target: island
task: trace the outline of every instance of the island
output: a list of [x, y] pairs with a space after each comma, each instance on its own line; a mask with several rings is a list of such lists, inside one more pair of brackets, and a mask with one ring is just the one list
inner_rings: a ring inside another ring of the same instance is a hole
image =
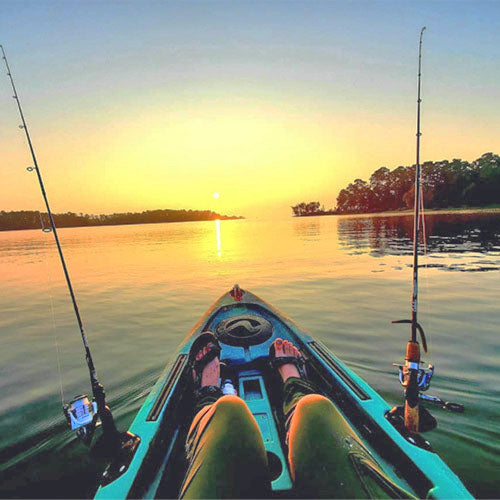
[[302, 202], [291, 207], [294, 214], [294, 216], [301, 217], [309, 216], [326, 215], [333, 215], [337, 213], [335, 210], [326, 210], [323, 205], [320, 209], [320, 202], [310, 202], [308, 203]]
[[[56, 227], [72, 227], [95, 226], [141, 224], [158, 223], [184, 222], [199, 221], [244, 219], [240, 216], [226, 216], [207, 210], [189, 210], [159, 209], [157, 210], [150, 210], [138, 213], [117, 213], [96, 215], [70, 212], [53, 214]], [[0, 211], [0, 231], [35, 229], [50, 229], [50, 224], [47, 213], [36, 211]]]
[[[489, 151], [470, 163], [460, 159], [423, 162], [421, 166], [422, 188], [424, 206], [429, 209], [467, 208], [487, 208], [500, 206], [500, 156]], [[327, 210], [320, 208], [320, 202], [300, 203], [292, 207], [294, 216], [303, 216], [372, 213], [407, 210], [413, 208], [414, 198], [415, 165], [399, 166], [392, 171], [384, 166], [377, 169], [370, 177], [368, 182], [358, 178], [340, 191], [337, 197], [335, 209]]]

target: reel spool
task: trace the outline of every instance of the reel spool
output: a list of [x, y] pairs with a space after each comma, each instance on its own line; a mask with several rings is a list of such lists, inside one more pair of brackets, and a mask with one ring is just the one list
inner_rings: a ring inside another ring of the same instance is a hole
[[92, 439], [97, 423], [97, 405], [96, 401], [90, 402], [88, 396], [84, 395], [77, 396], [71, 401], [63, 406], [64, 416], [65, 414], [70, 429], [76, 431], [76, 435], [84, 444], [88, 446]]

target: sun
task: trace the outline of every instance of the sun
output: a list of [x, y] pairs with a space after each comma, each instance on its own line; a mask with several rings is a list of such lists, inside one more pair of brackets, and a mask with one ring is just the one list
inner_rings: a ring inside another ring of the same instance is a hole
[[214, 192], [213, 195], [213, 196], [215, 199], [219, 199], [220, 198], [220, 194], [218, 192]]

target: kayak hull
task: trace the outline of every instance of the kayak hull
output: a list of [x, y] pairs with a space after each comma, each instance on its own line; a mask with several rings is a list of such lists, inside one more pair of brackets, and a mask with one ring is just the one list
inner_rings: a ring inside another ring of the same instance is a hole
[[385, 417], [390, 408], [386, 401], [354, 372], [347, 367], [324, 346], [285, 315], [252, 293], [242, 290], [241, 294], [228, 292], [215, 302], [184, 339], [173, 359], [162, 374], [139, 411], [129, 430], [141, 439], [129, 463], [114, 465], [114, 470], [122, 470], [119, 476], [110, 481], [104, 473], [95, 498], [137, 498], [176, 497], [185, 467], [183, 460], [185, 438], [190, 421], [188, 412], [190, 396], [187, 360], [191, 344], [200, 333], [206, 330], [215, 332], [222, 346], [221, 360], [229, 377], [237, 382], [236, 388], [258, 422], [273, 470], [271, 472], [273, 494], [277, 497], [294, 497], [293, 486], [287, 464], [282, 422], [275, 401], [275, 388], [268, 360], [269, 347], [276, 338], [288, 339], [300, 349], [306, 361], [306, 367], [320, 391], [334, 403], [358, 434], [370, 451], [391, 475], [416, 496], [422, 498], [472, 498], [459, 479], [423, 439], [419, 446], [413, 442], [411, 436], [402, 435]]

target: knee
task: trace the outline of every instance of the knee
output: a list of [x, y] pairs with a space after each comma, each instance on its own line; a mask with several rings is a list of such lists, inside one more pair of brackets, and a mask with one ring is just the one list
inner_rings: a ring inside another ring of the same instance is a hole
[[243, 416], [247, 417], [249, 410], [246, 404], [242, 399], [237, 396], [233, 395], [225, 395], [220, 398], [214, 403], [214, 408], [217, 413], [225, 415], [229, 418], [234, 419]]
[[297, 404], [296, 411], [303, 413], [305, 412], [310, 413], [326, 414], [330, 413], [335, 410], [333, 403], [327, 398], [321, 395], [317, 394], [310, 394], [301, 398]]
[[216, 406], [221, 407], [246, 407], [244, 400], [239, 397], [235, 395], [229, 395], [231, 394], [227, 395], [224, 395], [219, 398], [215, 403]]
[[213, 416], [214, 420], [221, 429], [224, 429], [223, 435], [234, 445], [234, 439], [238, 438], [240, 447], [264, 449], [262, 440], [255, 440], [255, 436], [260, 436], [260, 431], [257, 422], [243, 399], [233, 395], [225, 395], [218, 400], [214, 405], [214, 411]]
[[356, 436], [351, 426], [339, 410], [331, 400], [321, 395], [315, 394], [305, 396], [298, 402], [290, 431], [298, 427], [303, 428], [305, 426], [311, 428], [311, 432], [319, 431], [334, 435], [337, 439], [348, 436]]

